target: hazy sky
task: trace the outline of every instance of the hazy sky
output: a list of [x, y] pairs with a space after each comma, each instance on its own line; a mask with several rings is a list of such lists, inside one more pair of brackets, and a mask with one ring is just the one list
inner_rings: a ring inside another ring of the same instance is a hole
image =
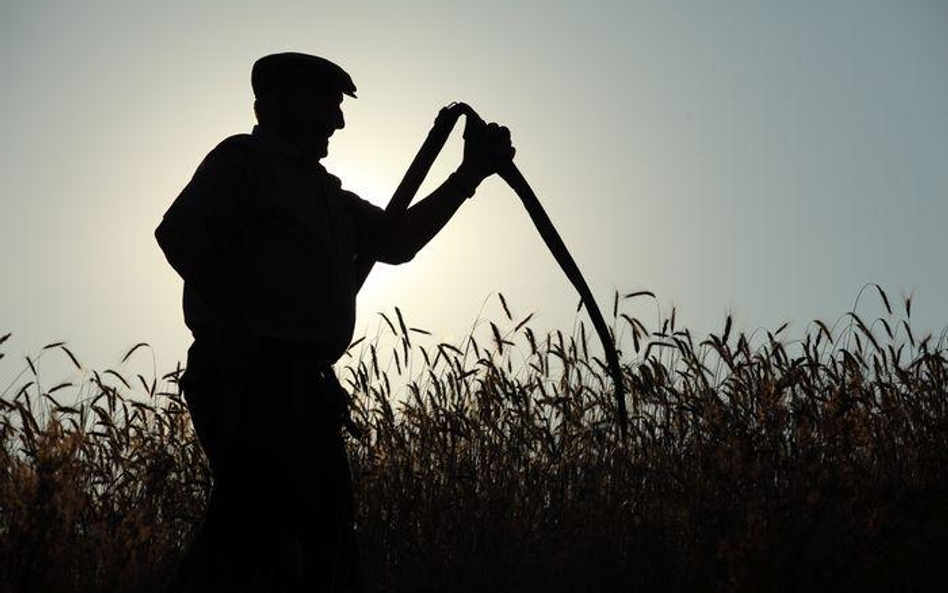
[[[344, 102], [347, 126], [332, 138], [327, 165], [351, 190], [384, 207], [441, 106], [456, 99], [470, 103], [486, 118], [510, 126], [518, 161], [605, 309], [611, 309], [612, 292], [651, 289], [665, 310], [676, 304], [680, 321], [699, 333], [719, 329], [730, 310], [739, 328], [775, 327], [788, 320], [797, 336], [812, 318], [833, 320], [849, 309], [863, 284], [877, 281], [894, 297], [915, 293], [915, 327], [936, 330], [946, 325], [948, 220], [948, 1], [665, 1], [321, 2], [91, 2], [5, 2], [0, 9], [0, 73], [4, 82], [0, 160], [0, 332], [13, 331], [0, 379], [20, 369], [22, 356], [53, 340], [66, 340], [90, 367], [111, 366], [136, 341], [151, 342], [163, 370], [184, 358], [189, 339], [180, 312], [180, 282], [157, 248], [152, 231], [205, 154], [224, 137], [252, 129], [250, 68], [256, 57], [291, 49], [329, 57], [352, 73], [360, 97]], [[377, 266], [360, 297], [356, 337], [377, 323], [374, 312], [400, 305], [409, 322], [449, 340], [466, 334], [488, 294], [502, 290], [517, 316], [536, 310], [536, 328], [572, 327], [578, 298], [539, 238], [516, 196], [496, 178], [486, 183], [426, 249], [404, 267]], [[441, 156], [419, 198], [441, 181], [460, 160], [460, 128]], [[497, 319], [500, 309], [492, 298], [483, 315]], [[864, 305], [871, 316], [881, 311], [873, 295]]]

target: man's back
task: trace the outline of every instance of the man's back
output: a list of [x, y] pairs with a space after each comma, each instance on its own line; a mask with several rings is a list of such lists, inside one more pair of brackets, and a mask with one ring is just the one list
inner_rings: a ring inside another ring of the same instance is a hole
[[[384, 210], [341, 188], [339, 180], [318, 164], [304, 161], [292, 145], [257, 125], [252, 133], [228, 137], [209, 153], [171, 208], [186, 207], [199, 211], [206, 221], [208, 233], [221, 253], [226, 273], [233, 277], [233, 294], [227, 295], [247, 321], [249, 328], [263, 337], [318, 343], [333, 361], [341, 355], [353, 336], [356, 289], [353, 278], [353, 263], [357, 254], [370, 251], [372, 238], [386, 217]], [[196, 333], [209, 331], [220, 321], [216, 313], [186, 282], [184, 297], [185, 323]]]

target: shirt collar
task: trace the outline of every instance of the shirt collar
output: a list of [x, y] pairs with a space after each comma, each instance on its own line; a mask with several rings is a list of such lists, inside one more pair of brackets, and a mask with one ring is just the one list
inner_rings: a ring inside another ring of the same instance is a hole
[[[302, 160], [302, 151], [294, 144], [275, 132], [257, 124], [252, 128], [252, 135], [260, 141], [266, 146], [276, 151], [291, 160]], [[310, 164], [317, 172], [325, 172], [326, 170], [321, 163], [317, 161]]]
[[303, 155], [298, 147], [278, 134], [257, 124], [253, 126], [252, 135], [258, 139], [267, 146], [292, 159], [299, 159]]

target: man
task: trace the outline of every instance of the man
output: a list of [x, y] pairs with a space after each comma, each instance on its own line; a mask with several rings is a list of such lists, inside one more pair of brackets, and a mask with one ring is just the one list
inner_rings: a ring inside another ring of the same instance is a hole
[[348, 401], [330, 366], [344, 353], [353, 336], [357, 283], [356, 258], [399, 264], [408, 261], [440, 231], [479, 184], [515, 155], [507, 128], [492, 123], [466, 133], [463, 162], [435, 191], [400, 215], [391, 214], [348, 191], [318, 161], [327, 155], [329, 137], [344, 126], [342, 96], [356, 97], [352, 78], [339, 66], [322, 58], [293, 52], [264, 56], [254, 64], [251, 75], [257, 124], [251, 133], [228, 137], [210, 152], [165, 215], [155, 234], [169, 262], [184, 280], [184, 317], [194, 336], [182, 385], [198, 437], [211, 464], [214, 486], [203, 527], [182, 568], [179, 589], [191, 591], [254, 591], [359, 590], [354, 540], [350, 475], [340, 428], [348, 418]]

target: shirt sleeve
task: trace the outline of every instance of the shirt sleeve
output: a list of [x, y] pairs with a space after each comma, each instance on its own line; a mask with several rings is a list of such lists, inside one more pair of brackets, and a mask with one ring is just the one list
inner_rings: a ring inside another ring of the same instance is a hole
[[169, 209], [168, 213], [181, 208], [190, 208], [200, 213], [206, 221], [208, 232], [214, 242], [221, 247], [226, 246], [253, 216], [257, 206], [253, 161], [250, 149], [233, 137], [222, 142], [207, 155], [197, 169], [190, 181], [175, 200]]
[[392, 218], [384, 209], [360, 197], [351, 191], [343, 190], [342, 195], [354, 224], [355, 243], [357, 254], [378, 261], [387, 261], [391, 259], [387, 253], [387, 246], [391, 243]]

